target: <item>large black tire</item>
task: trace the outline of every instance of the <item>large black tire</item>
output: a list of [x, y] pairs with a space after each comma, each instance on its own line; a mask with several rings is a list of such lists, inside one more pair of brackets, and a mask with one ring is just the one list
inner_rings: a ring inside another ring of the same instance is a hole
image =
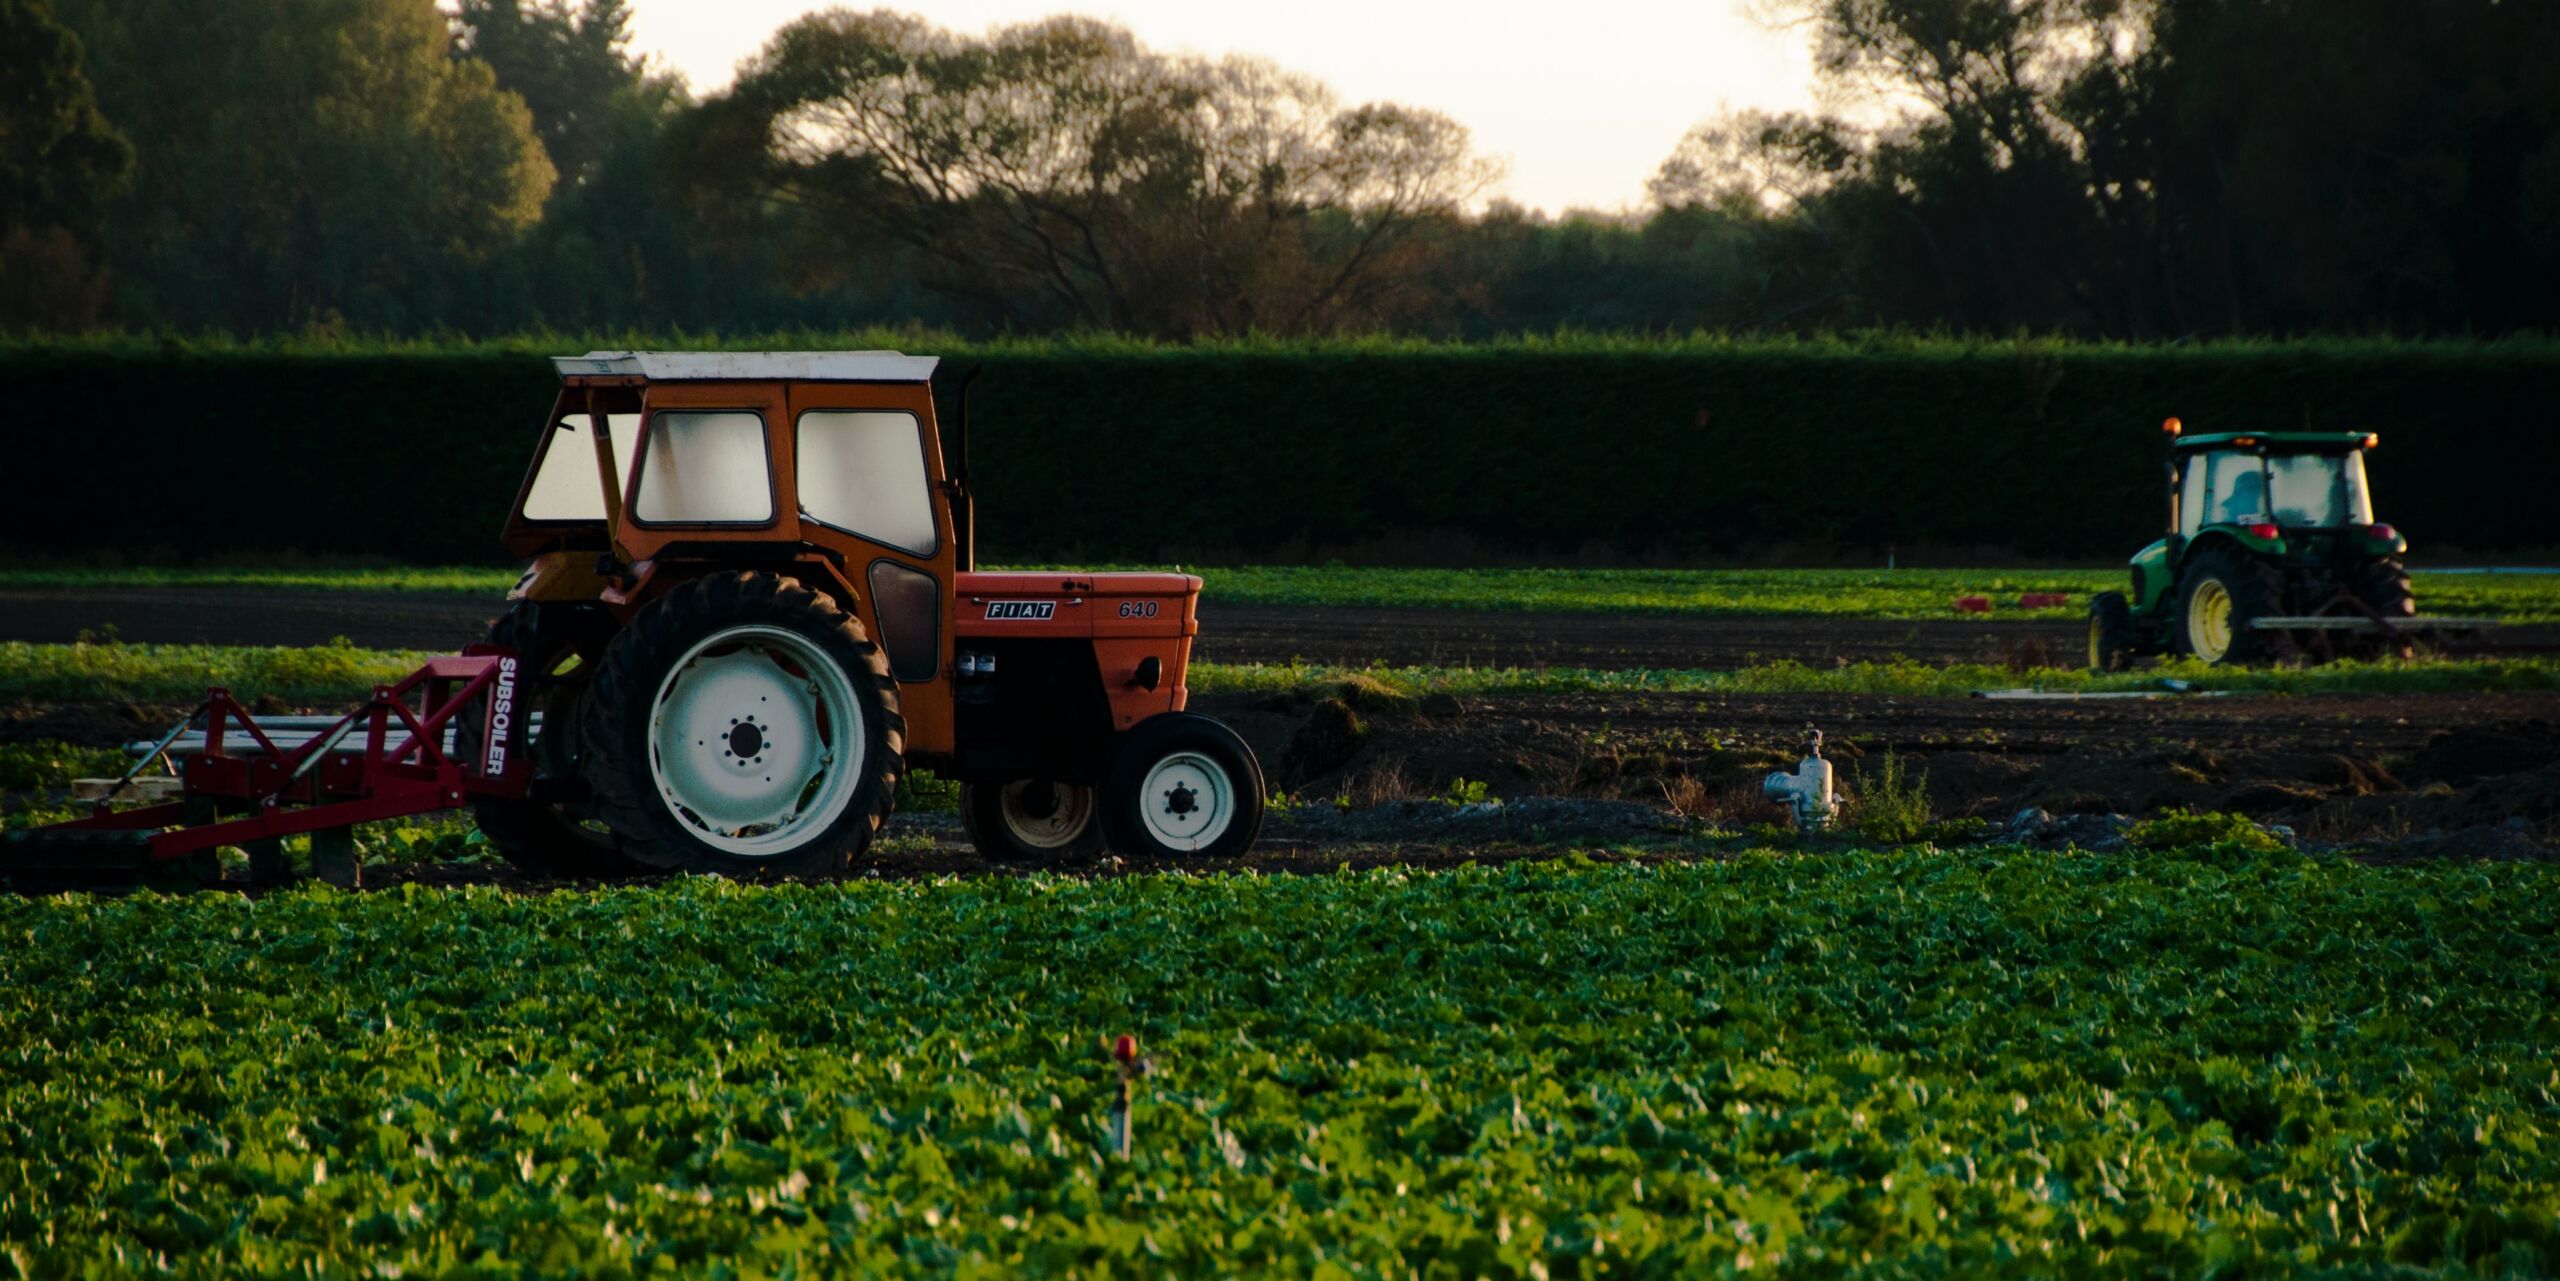
[[2411, 578], [2403, 562], [2395, 558], [2383, 558], [2366, 563], [2354, 576], [2351, 589], [2356, 598], [2368, 608], [2385, 617], [2411, 617], [2418, 613]]
[[2089, 663], [2092, 670], [2103, 673], [2127, 670], [2140, 645], [2139, 630], [2124, 594], [2104, 591], [2091, 598], [2088, 617]]
[[1105, 837], [1100, 823], [1097, 790], [1089, 786], [1036, 779], [960, 786], [960, 807], [964, 829], [975, 848], [989, 861], [1043, 867], [1069, 867], [1089, 862], [1104, 851]]
[[1231, 857], [1244, 853], [1257, 839], [1265, 812], [1265, 777], [1251, 748], [1229, 727], [1211, 717], [1189, 713], [1165, 713], [1144, 720], [1115, 745], [1098, 798], [1102, 827], [1111, 850], [1132, 858]]
[[714, 574], [678, 587], [636, 615], [603, 655], [585, 710], [582, 766], [600, 815], [621, 835], [625, 854], [650, 866], [735, 876], [823, 877], [842, 873], [867, 847], [887, 817], [903, 765], [903, 723], [888, 662], [854, 617], [800, 581], [765, 571]]
[[[2178, 587], [2179, 610], [2175, 628], [2176, 644], [2180, 653], [2216, 665], [2247, 664], [2274, 656], [2283, 638], [2251, 627], [2254, 618], [2283, 614], [2283, 581], [2276, 567], [2227, 547], [2211, 547], [2194, 556]], [[2216, 606], [2214, 594], [2219, 593], [2224, 604]]]
[[[520, 685], [529, 692], [521, 706], [540, 715], [538, 726], [528, 717], [525, 743], [537, 790], [583, 790], [578, 774], [579, 736], [584, 702], [595, 667], [617, 630], [614, 619], [599, 607], [589, 604], [517, 602], [492, 625], [488, 642], [513, 649], [521, 656]], [[600, 822], [584, 799], [509, 799], [482, 797], [473, 804], [474, 819], [491, 846], [512, 864], [545, 874], [584, 878], [615, 877], [648, 870], [622, 853], [618, 836]], [[484, 727], [480, 716], [463, 715], [456, 727], [457, 756], [465, 761], [478, 759]]]

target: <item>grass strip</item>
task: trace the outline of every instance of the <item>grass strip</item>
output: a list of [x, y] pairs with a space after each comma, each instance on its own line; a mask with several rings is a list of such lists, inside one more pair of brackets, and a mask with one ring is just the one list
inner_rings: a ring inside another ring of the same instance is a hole
[[[1819, 668], [1789, 661], [1730, 670], [1337, 666], [1317, 664], [1191, 664], [1187, 683], [1196, 693], [1287, 692], [1361, 678], [1412, 696], [1437, 693], [1484, 696], [1593, 693], [1871, 694], [1922, 697], [1963, 697], [1978, 689], [2033, 688], [2057, 692], [2155, 691], [2172, 678], [2199, 690], [2288, 694], [2543, 691], [2560, 689], [2560, 659], [2513, 658], [2335, 663], [2318, 667], [2224, 670], [2188, 662], [2165, 664], [2144, 672], [2105, 674], [2066, 669], [2019, 671], [1979, 664], [1936, 666], [1913, 661], [1861, 662]], [[411, 672], [430, 653], [329, 646], [298, 648], [0, 642], [0, 703], [82, 701], [191, 702], [217, 684], [243, 699], [270, 697], [297, 704], [346, 702]]]
[[[1635, 615], [1845, 617], [1905, 620], [1959, 618], [1954, 600], [1977, 594], [1993, 601], [1996, 619], [2064, 620], [2084, 617], [2089, 595], [2124, 587], [2123, 570], [1963, 569], [1839, 570], [1432, 569], [1246, 566], [1187, 569], [1204, 577], [1207, 604], [1423, 608], [1480, 611], [1625, 613]], [[0, 590], [165, 587], [219, 587], [455, 593], [498, 599], [515, 582], [517, 570], [498, 568], [134, 568], [0, 569]], [[2560, 574], [2446, 574], [2418, 571], [2415, 585], [2426, 613], [2495, 617], [2517, 622], [2560, 621]], [[2069, 595], [2065, 605], [2018, 609], [2017, 599], [2032, 592]]]
[[[2547, 1275], [2560, 1266], [2560, 1107], [2553, 1098], [2560, 871], [2530, 863], [2390, 869], [2217, 847], [2133, 856], [1868, 851], [1654, 867], [1577, 862], [1301, 877], [998, 878], [771, 888], [712, 882], [518, 897], [488, 890], [1, 900], [0, 1256], [26, 1275], [1437, 1275], [2204, 1275], [2268, 1259], [2309, 1274]], [[1147, 1050], [1129, 1159], [1109, 1154], [1114, 1076], [1095, 1041], [1125, 1032]]]

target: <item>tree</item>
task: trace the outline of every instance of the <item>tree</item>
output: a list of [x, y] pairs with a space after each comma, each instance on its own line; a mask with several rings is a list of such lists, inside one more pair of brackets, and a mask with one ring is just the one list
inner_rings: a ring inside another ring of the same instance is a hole
[[488, 63], [500, 88], [521, 95], [531, 112], [537, 132], [565, 190], [585, 183], [618, 141], [617, 117], [629, 114], [634, 98], [659, 99], [681, 82], [671, 80], [647, 90], [642, 83], [651, 78], [641, 61], [629, 54], [629, 0], [460, 0], [454, 19], [454, 56]]
[[46, 0], [0, 0], [0, 328], [80, 328], [96, 322], [104, 308], [105, 288], [92, 254], [109, 202], [125, 188], [133, 162], [130, 146], [99, 112], [76, 37], [54, 19]]
[[337, 321], [365, 328], [425, 327], [449, 314], [474, 291], [473, 271], [535, 221], [554, 178], [521, 98], [499, 90], [487, 65], [448, 58], [446, 25], [429, 0], [63, 0], [58, 11], [87, 44], [101, 104], [138, 144], [137, 185], [110, 218], [106, 246], [119, 271], [121, 301], [139, 318], [165, 324], [269, 331]]
[[1414, 301], [1399, 288], [1416, 235], [1490, 182], [1494, 168], [1471, 155], [1465, 130], [1443, 116], [1384, 103], [1341, 110], [1321, 84], [1255, 60], [1172, 59], [1147, 52], [1117, 26], [1069, 17], [1001, 29], [984, 39], [963, 38], [902, 14], [827, 12], [790, 23], [690, 128], [703, 147], [702, 191], [733, 203], [742, 191], [817, 214], [839, 263], [906, 253], [933, 287], [972, 299], [1010, 324], [1121, 329], [1156, 334], [1326, 331], [1387, 321]]
[[[1872, 126], [1827, 119], [1803, 128], [1703, 126], [1663, 168], [1656, 194], [1672, 209], [1754, 192], [1789, 224], [1818, 234], [1866, 320], [1994, 330], [2027, 327], [2138, 337], [2307, 330], [2500, 331], [2552, 325], [2560, 307], [2560, 65], [2526, 51], [2560, 46], [2560, 6], [2445, 0], [2416, 17], [2404, 0], [1774, 0], [1815, 31], [1818, 66], [1835, 98], [1864, 101]], [[1822, 181], [1808, 194], [1775, 190], [1790, 164], [1812, 154]]]

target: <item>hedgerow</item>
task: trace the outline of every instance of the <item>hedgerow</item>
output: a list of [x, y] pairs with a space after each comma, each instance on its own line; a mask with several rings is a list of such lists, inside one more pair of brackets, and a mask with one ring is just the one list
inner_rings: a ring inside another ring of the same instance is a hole
[[[978, 525], [988, 557], [1303, 560], [1341, 552], [1373, 556], [1730, 556], [1775, 547], [1992, 547], [2035, 556], [2127, 555], [2161, 522], [2159, 419], [2178, 413], [2194, 428], [2367, 427], [2385, 438], [2373, 466], [2382, 512], [2426, 548], [2535, 549], [2553, 542], [2537, 485], [2560, 461], [2560, 347], [2541, 341], [2486, 344], [2334, 341], [2145, 347], [1875, 337], [1811, 342], [1583, 337], [1454, 346], [1397, 340], [1161, 346], [1110, 338], [961, 345], [924, 335], [789, 335], [721, 344], [677, 336], [638, 345], [839, 345], [888, 341], [986, 371], [977, 386]], [[557, 383], [543, 357], [596, 343], [582, 336], [467, 346], [393, 344], [347, 349], [121, 341], [0, 347], [0, 394], [35, 409], [11, 440], [21, 474], [47, 476], [0, 509], [0, 544], [145, 556], [286, 553], [485, 563]]]

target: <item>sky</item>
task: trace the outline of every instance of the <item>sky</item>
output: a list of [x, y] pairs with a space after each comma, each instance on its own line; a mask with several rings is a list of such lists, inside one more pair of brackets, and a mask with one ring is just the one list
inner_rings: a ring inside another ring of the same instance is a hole
[[[1066, 11], [1111, 19], [1162, 52], [1256, 55], [1324, 80], [1345, 104], [1383, 99], [1444, 112], [1470, 128], [1479, 151], [1506, 160], [1509, 172], [1494, 194], [1555, 214], [1571, 207], [1615, 211], [1641, 205], [1647, 180], [1691, 125], [1728, 107], [1803, 108], [1813, 104], [1811, 53], [1805, 35], [1765, 27], [1748, 14], [1749, 0], [1581, 0], [1577, 3], [1424, 0], [857, 0], [853, 8], [897, 7], [964, 34]], [[824, 5], [815, 0], [632, 0], [634, 45], [708, 94], [727, 85], [736, 66], [791, 17]]]

